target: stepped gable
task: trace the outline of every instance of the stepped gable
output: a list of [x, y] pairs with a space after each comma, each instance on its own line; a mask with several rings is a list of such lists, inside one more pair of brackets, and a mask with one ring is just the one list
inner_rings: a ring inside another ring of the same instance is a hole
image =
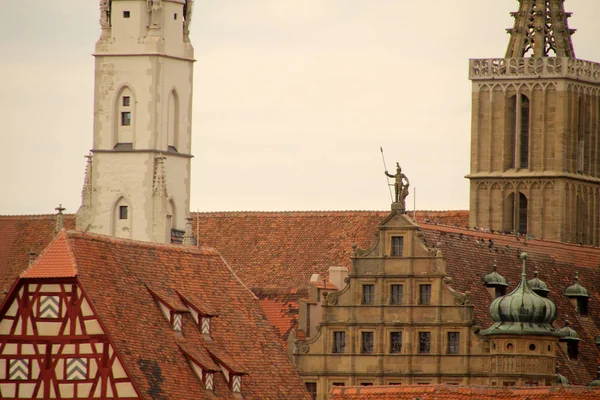
[[[497, 271], [509, 281], [508, 294], [520, 283], [521, 263], [519, 257], [522, 252], [527, 252], [528, 278], [532, 278], [534, 269], [538, 271], [550, 290], [548, 298], [557, 305], [557, 319], [553, 322], [554, 327], [563, 327], [567, 316], [571, 326], [580, 336], [578, 360], [570, 361], [561, 349], [557, 352], [561, 373], [573, 384], [586, 384], [594, 379], [597, 367], [600, 363], [600, 355], [594, 339], [600, 334], [600, 271], [596, 260], [600, 261], [600, 248], [595, 248], [534, 239], [525, 241], [524, 237], [518, 237], [471, 230], [421, 224], [421, 236], [428, 246], [434, 246], [441, 241], [443, 254], [447, 261], [447, 273], [452, 279], [451, 287], [459, 291], [471, 291], [475, 312], [475, 322], [482, 329], [490, 327], [493, 322], [490, 317], [489, 306], [493, 300], [482, 283], [482, 278], [492, 270], [495, 261], [497, 265]], [[573, 284], [576, 272], [579, 272], [582, 283], [590, 293], [589, 315], [585, 317], [580, 316], [574, 306], [564, 294], [564, 289]]]
[[[24, 273], [24, 277], [41, 270], [49, 277], [48, 266], [55, 265], [59, 256], [57, 249], [70, 250], [75, 261], [78, 282], [86, 293], [119, 354], [143, 397], [155, 399], [170, 398], [177, 399], [234, 398], [222, 372], [215, 373], [215, 394], [207, 392], [193, 370], [184, 351], [191, 348], [198, 358], [226, 364], [233, 371], [242, 375], [242, 396], [248, 399], [263, 399], [266, 395], [271, 399], [308, 398], [302, 382], [291, 364], [253, 294], [235, 277], [216, 250], [205, 247], [201, 248], [145, 243], [71, 231], [61, 233], [45, 254], [51, 258], [47, 263], [43, 259]], [[211, 318], [211, 342], [202, 335], [190, 312], [183, 313], [183, 332], [176, 332], [165, 317], [155, 297], [147, 288], [160, 288], [161, 293], [193, 294], [193, 302], [202, 302], [202, 306], [216, 311], [218, 316]], [[68, 260], [69, 255], [63, 255], [63, 260]]]
[[[2, 301], [16, 278], [28, 267], [30, 258], [29, 252], [33, 251], [37, 256], [51, 242], [55, 235], [56, 215], [21, 215], [19, 216], [0, 216], [0, 302]], [[63, 214], [65, 227], [72, 230], [75, 226], [75, 217], [71, 214]]]
[[488, 400], [504, 399], [525, 400], [533, 399], [538, 400], [587, 400], [598, 399], [600, 391], [586, 387], [523, 387], [513, 388], [460, 386], [438, 385], [404, 385], [402, 386], [341, 387], [333, 387], [330, 396], [330, 400], [365, 400], [369, 399], [386, 400]]

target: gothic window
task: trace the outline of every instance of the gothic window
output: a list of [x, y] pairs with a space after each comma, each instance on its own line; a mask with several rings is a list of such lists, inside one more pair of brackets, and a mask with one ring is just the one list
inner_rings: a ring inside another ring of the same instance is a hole
[[172, 90], [169, 96], [168, 104], [167, 127], [167, 146], [168, 152], [176, 153], [179, 146], [179, 121], [180, 117], [179, 104], [179, 99], [176, 91]]
[[589, 123], [590, 119], [589, 109], [584, 97], [582, 96], [578, 99], [577, 116], [577, 133], [576, 164], [576, 169], [578, 173], [584, 173], [589, 172], [589, 159], [588, 155], [589, 151], [590, 141]]
[[305, 385], [307, 391], [311, 397], [311, 399], [316, 400], [317, 396], [317, 383], [315, 382], [306, 382]]
[[528, 199], [523, 193], [519, 192], [516, 194], [512, 193], [506, 198], [506, 202], [504, 208], [504, 226], [505, 231], [513, 233], [519, 233], [524, 235], [527, 233], [528, 225]]
[[345, 332], [343, 331], [335, 331], [334, 334], [333, 353], [344, 353], [345, 351]]
[[393, 236], [392, 239], [392, 256], [402, 256], [403, 254], [403, 237], [401, 236]]
[[505, 169], [513, 168], [518, 169], [528, 168], [529, 154], [530, 113], [530, 102], [527, 96], [523, 95], [513, 95], [507, 100], [506, 115], [506, 134], [505, 149], [508, 156], [505, 163]]
[[429, 332], [419, 332], [419, 353], [428, 353], [430, 352], [431, 342], [431, 333]]
[[399, 284], [395, 284], [391, 285], [391, 291], [390, 304], [398, 305], [402, 303], [403, 285]]
[[115, 117], [114, 130], [114, 148], [122, 150], [127, 148], [122, 145], [124, 144], [129, 144], [128, 148], [130, 148], [133, 141], [133, 135], [134, 105], [135, 103], [132, 92], [129, 87], [123, 87], [119, 92], [115, 100], [114, 107]]
[[458, 332], [448, 332], [447, 335], [447, 354], [457, 354], [459, 353], [460, 333]]
[[402, 332], [391, 332], [390, 335], [390, 353], [401, 353], [402, 349]]
[[418, 286], [420, 290], [419, 293], [419, 304], [424, 305], [429, 305], [431, 301], [431, 285], [429, 284], [423, 284]]
[[362, 340], [361, 353], [373, 353], [374, 345], [374, 333], [372, 332], [362, 332]]
[[362, 304], [369, 305], [374, 303], [374, 285], [370, 284], [366, 284], [368, 285], [363, 285]]
[[529, 100], [526, 96], [522, 95], [521, 98], [521, 122], [519, 134], [520, 156], [520, 163], [519, 168], [528, 168], [529, 150], [529, 135], [530, 105]]
[[527, 233], [528, 207], [528, 201], [526, 197], [523, 193], [519, 193], [519, 204], [517, 220], [518, 232], [524, 235]]

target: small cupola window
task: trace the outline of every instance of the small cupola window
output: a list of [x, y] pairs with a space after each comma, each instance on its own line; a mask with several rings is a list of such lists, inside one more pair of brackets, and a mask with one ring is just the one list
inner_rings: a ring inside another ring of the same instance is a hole
[[495, 259], [492, 272], [482, 278], [483, 284], [487, 287], [488, 291], [493, 298], [497, 298], [505, 295], [508, 284], [507, 280], [501, 275], [497, 272], [497, 265]]
[[570, 327], [568, 316], [565, 320], [565, 326], [557, 331], [560, 335], [559, 342], [566, 344], [566, 352], [570, 360], [578, 360], [578, 343], [580, 340], [577, 333], [574, 329]]
[[527, 282], [531, 289], [537, 294], [542, 297], [547, 297], [550, 290], [548, 288], [547, 284], [540, 279], [538, 277], [538, 271], [534, 271], [534, 277], [528, 281]]
[[588, 304], [589, 296], [588, 292], [579, 282], [579, 274], [576, 272], [575, 283], [565, 289], [565, 295], [569, 298], [571, 302], [576, 308], [576, 309], [581, 316], [588, 316]]
[[246, 370], [234, 360], [228, 356], [219, 352], [217, 354], [216, 350], [211, 347], [206, 347], [215, 362], [220, 368], [226, 380], [231, 391], [235, 397], [241, 398], [243, 381], [242, 377], [248, 374]]
[[183, 329], [183, 315], [189, 312], [188, 308], [180, 300], [175, 291], [163, 290], [148, 287], [148, 290], [156, 301], [161, 311], [169, 323], [172, 329], [177, 332], [181, 332]]

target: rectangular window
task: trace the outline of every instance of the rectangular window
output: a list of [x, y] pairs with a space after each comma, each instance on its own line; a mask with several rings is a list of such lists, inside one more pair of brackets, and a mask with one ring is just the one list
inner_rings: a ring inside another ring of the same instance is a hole
[[362, 332], [362, 340], [361, 353], [373, 353], [374, 341], [374, 333], [372, 332]]
[[503, 382], [503, 386], [505, 386], [510, 387], [515, 386], [515, 382]]
[[403, 237], [401, 236], [393, 236], [392, 239], [392, 256], [402, 256], [403, 254]]
[[131, 112], [121, 112], [121, 125], [124, 126], [130, 126], [131, 124]]
[[344, 353], [345, 351], [345, 332], [343, 331], [335, 331], [334, 334], [333, 353]]
[[333, 381], [332, 386], [337, 387], [341, 387], [345, 386], [345, 383], [343, 382], [334, 382]]
[[447, 354], [458, 354], [459, 352], [460, 333], [458, 332], [448, 332], [447, 335]]
[[123, 11], [123, 18], [130, 18], [130, 11]]
[[174, 20], [177, 20], [177, 13], [174, 13]]
[[362, 382], [361, 381], [360, 386], [373, 386], [373, 383], [371, 382]]
[[119, 219], [121, 220], [128, 219], [128, 206], [119, 206]]
[[393, 284], [395, 285], [391, 285], [391, 291], [390, 304], [394, 304], [397, 305], [402, 304], [402, 300], [403, 286], [399, 284]]
[[538, 382], [536, 381], [526, 381], [524, 386], [529, 387], [536, 387], [538, 386]]
[[428, 353], [430, 352], [431, 340], [431, 333], [429, 332], [419, 332], [419, 353]]
[[317, 396], [317, 383], [315, 382], [306, 382], [305, 385], [306, 389], [310, 395], [311, 397], [311, 399], [316, 400]]
[[362, 304], [373, 304], [374, 302], [374, 285], [370, 284], [366, 285], [363, 285], [363, 289]]
[[122, 100], [122, 104], [125, 108], [126, 107], [130, 106], [130, 96], [123, 96]]
[[419, 300], [419, 304], [424, 305], [429, 305], [431, 301], [431, 285], [429, 284], [422, 284], [424, 285], [420, 285]]
[[390, 341], [391, 345], [390, 349], [390, 353], [401, 353], [402, 349], [402, 332], [391, 332], [390, 335]]

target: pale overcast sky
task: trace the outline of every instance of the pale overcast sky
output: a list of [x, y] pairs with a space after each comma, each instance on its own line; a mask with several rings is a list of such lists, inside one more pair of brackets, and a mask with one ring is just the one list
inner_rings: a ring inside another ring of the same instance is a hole
[[[192, 210], [322, 210], [387, 209], [390, 202], [379, 147], [383, 146], [390, 171], [398, 160], [417, 192], [417, 209], [468, 209], [468, 182], [464, 177], [469, 171], [471, 85], [468, 79], [468, 58], [503, 57], [509, 39], [505, 31], [513, 22], [508, 13], [519, 9], [516, 0], [196, 0], [191, 39], [196, 51], [193, 125]], [[52, 213], [60, 202], [72, 213], [79, 207], [85, 156], [92, 144], [94, 62], [91, 54], [100, 32], [97, 0], [26, 1], [0, 1], [0, 175], [1, 179], [0, 214]], [[569, 26], [578, 30], [573, 39], [578, 58], [600, 62], [599, 0], [566, 0], [566, 10], [574, 13]]]

